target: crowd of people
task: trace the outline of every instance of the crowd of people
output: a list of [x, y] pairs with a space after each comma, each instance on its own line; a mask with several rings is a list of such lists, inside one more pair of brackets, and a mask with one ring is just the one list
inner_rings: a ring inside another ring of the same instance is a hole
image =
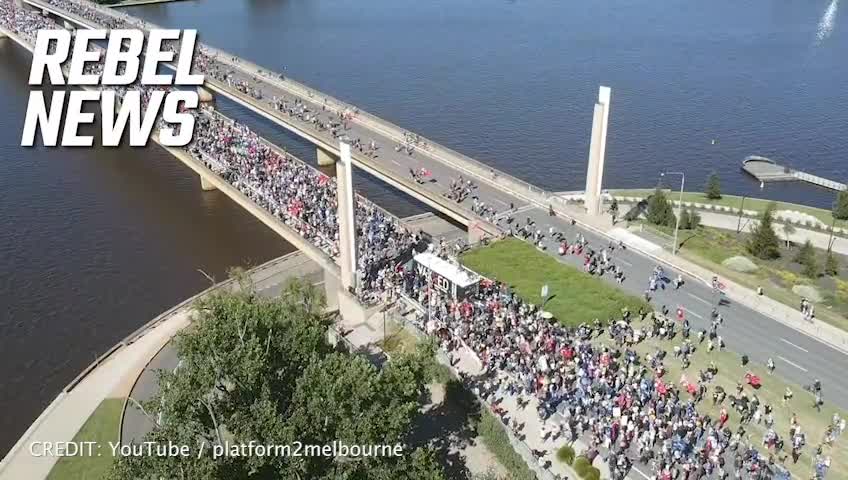
[[[802, 426], [794, 422], [785, 440], [773, 425], [771, 407], [760, 400], [752, 386], [741, 383], [732, 395], [713, 385], [712, 401], [723, 408], [717, 417], [700, 414], [697, 405], [710, 399], [708, 392], [717, 371], [715, 364], [678, 383], [667, 379], [667, 362], [680, 361], [685, 370], [693, 353], [700, 348], [721, 348], [721, 318], [714, 318], [709, 334], [701, 333], [697, 344], [689, 339], [688, 324], [684, 322], [682, 339], [671, 355], [661, 350], [641, 357], [633, 347], [653, 337], [677, 340], [675, 321], [666, 315], [624, 311], [617, 318], [601, 319], [570, 329], [546, 319], [541, 309], [522, 300], [504, 283], [484, 280], [475, 294], [460, 301], [436, 292], [424, 274], [396, 262], [421, 241], [421, 235], [406, 230], [398, 219], [359, 196], [355, 210], [358, 296], [365, 301], [374, 302], [384, 293], [403, 294], [428, 307], [428, 315], [420, 318], [422, 328], [442, 339], [447, 350], [466, 346], [482, 361], [488, 378], [484, 392], [497, 404], [497, 397], [508, 394], [536, 397], [547, 435], [588, 439], [590, 458], [605, 452], [614, 480], [625, 478], [634, 462], [651, 465], [657, 479], [742, 478], [789, 478], [781, 460], [788, 450], [795, 462], [807, 440]], [[185, 151], [334, 259], [339, 256], [336, 181], [265, 141], [248, 128], [204, 107], [195, 111], [195, 137]], [[544, 236], [558, 240], [561, 255], [583, 255], [585, 272], [598, 275], [611, 274], [623, 281], [624, 271], [613, 262], [614, 244], [597, 248], [579, 234], [569, 243], [563, 232], [543, 232], [529, 220], [521, 226], [507, 216], [509, 233], [544, 248]], [[272, 98], [268, 104], [338, 138], [344, 137], [352, 112], [319, 112], [296, 100]], [[49, 20], [4, 0], [0, 2], [0, 22], [32, 42], [38, 29], [57, 27]], [[50, 3], [108, 28], [125, 28], [131, 24], [71, 0], [46, 0]], [[237, 81], [223, 70], [209, 69], [210, 59], [201, 52], [195, 66], [259, 100], [263, 92], [244, 81]], [[450, 188], [457, 202], [471, 196], [477, 215], [496, 217], [496, 212], [473, 196], [474, 185], [460, 178]], [[750, 422], [765, 423], [768, 428], [760, 446], [751, 442], [746, 426]], [[825, 441], [833, 442], [845, 428], [845, 420], [835, 418]], [[347, 138], [361, 152], [376, 156], [377, 144]], [[830, 460], [819, 451], [814, 461], [819, 477], [823, 477]], [[655, 271], [649, 280], [649, 291], [662, 284], [663, 271]], [[728, 418], [734, 413], [744, 421], [735, 432], [729, 428]], [[406, 136], [405, 145], [421, 146], [423, 141], [416, 136]], [[445, 248], [435, 246], [436, 253], [454, 262]], [[608, 333], [609, 345], [598, 343], [597, 338]]]
[[[546, 318], [540, 308], [522, 301], [506, 284], [484, 280], [476, 294], [458, 301], [430, 286], [428, 276], [411, 268], [399, 267], [392, 272], [391, 288], [428, 307], [418, 318], [419, 327], [442, 340], [442, 346], [449, 352], [464, 346], [471, 350], [484, 366], [486, 376], [480, 392], [494, 404], [494, 412], [507, 414], [496, 406], [505, 394], [537, 398], [544, 436], [575, 441], [579, 436], [587, 440], [590, 460], [604, 451], [614, 480], [623, 479], [635, 463], [649, 466], [657, 479], [742, 478], [765, 479], [790, 477], [783, 461], [797, 461], [807, 436], [796, 418], [784, 441], [774, 422], [772, 407], [759, 399], [752, 374], [741, 380], [735, 392], [727, 392], [713, 382], [719, 370], [713, 362], [689, 378], [684, 374], [678, 383], [668, 378], [668, 362], [679, 360], [684, 371], [690, 368], [690, 356], [706, 341], [719, 343], [720, 317], [714, 317], [709, 334], [702, 332], [697, 343], [690, 340], [688, 322], [680, 329], [675, 319], [658, 313], [622, 311], [621, 316], [567, 328]], [[660, 350], [641, 357], [633, 347], [653, 337], [681, 341], [672, 352]], [[819, 478], [823, 478], [831, 459], [818, 450], [813, 461]], [[699, 404], [711, 400], [722, 408], [715, 418], [699, 413]], [[844, 429], [844, 419], [835, 418], [825, 441], [833, 442]], [[751, 438], [749, 423], [765, 424], [766, 432], [761, 443]], [[591, 254], [599, 269], [611, 259], [606, 254]], [[449, 261], [454, 261], [446, 248], [433, 245], [433, 250]], [[731, 415], [737, 415], [741, 425], [734, 431], [727, 423]], [[519, 433], [518, 420], [505, 421]], [[606, 332], [608, 344], [600, 344], [597, 339]], [[591, 250], [583, 238], [574, 243]]]
[[[246, 126], [230, 120], [212, 109], [203, 106], [191, 112], [195, 117], [195, 128], [193, 140], [185, 150], [263, 208], [271, 213], [333, 259], [339, 256], [339, 231], [337, 215], [337, 181], [262, 139]], [[404, 228], [400, 220], [357, 194], [354, 211], [357, 244], [357, 294], [362, 301], [375, 302], [379, 297], [381, 270], [390, 268], [391, 260], [404, 255], [420, 240], [419, 235]], [[52, 21], [34, 12], [17, 7], [10, 1], [1, 1], [0, 8], [4, 25], [21, 34], [27, 41], [34, 43], [37, 30], [58, 27]], [[141, 90], [143, 106], [155, 87], [133, 85], [117, 89], [119, 97], [131, 89]], [[87, 19], [101, 21], [100, 14], [83, 14], [88, 8], [81, 8], [74, 12]], [[91, 63], [86, 66], [87, 73], [102, 73], [102, 63]], [[64, 7], [77, 4], [64, 0], [52, 0]], [[167, 126], [160, 118], [157, 125], [161, 128]]]

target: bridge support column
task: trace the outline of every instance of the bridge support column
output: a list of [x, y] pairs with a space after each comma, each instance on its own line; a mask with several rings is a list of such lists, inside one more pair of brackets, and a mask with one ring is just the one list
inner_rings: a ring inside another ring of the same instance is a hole
[[217, 190], [217, 187], [205, 178], [206, 177], [201, 176], [200, 178], [201, 182], [201, 187], [203, 191], [210, 191]]
[[341, 286], [338, 278], [327, 270], [324, 270], [323, 274], [326, 305], [328, 310], [335, 310], [339, 309], [339, 297], [341, 293]]
[[204, 103], [208, 103], [214, 101], [214, 97], [212, 93], [208, 90], [202, 86], [198, 86], [197, 91], [200, 102]]
[[594, 107], [594, 111], [585, 192], [585, 205], [587, 212], [591, 215], [600, 215], [602, 202], [601, 201], [602, 183], [605, 159], [605, 153], [611, 93], [611, 89], [602, 85], [599, 89], [598, 101]]
[[73, 31], [75, 30], [75, 26], [70, 22], [66, 20], [64, 20], [63, 23], [64, 28], [68, 30]]
[[49, 11], [46, 9], [42, 9], [42, 15], [46, 17], [49, 16]]
[[350, 146], [345, 143], [340, 143], [340, 149], [341, 157], [336, 164], [338, 216], [341, 278], [341, 286], [345, 291], [349, 291], [356, 286], [356, 268], [357, 264], [356, 253], [354, 202], [352, 179], [352, 163], [351, 159]]
[[321, 148], [317, 146], [317, 162], [319, 166], [331, 166], [338, 163], [336, 162], [340, 159], [336, 155]]

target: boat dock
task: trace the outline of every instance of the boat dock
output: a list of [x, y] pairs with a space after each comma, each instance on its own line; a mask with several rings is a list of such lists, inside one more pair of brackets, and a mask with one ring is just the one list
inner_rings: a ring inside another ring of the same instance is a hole
[[762, 182], [793, 181], [801, 181], [805, 182], [833, 190], [840, 191], [848, 190], [848, 185], [804, 172], [792, 169], [787, 166], [783, 166], [768, 158], [759, 156], [748, 156], [743, 162], [742, 169], [746, 172]]

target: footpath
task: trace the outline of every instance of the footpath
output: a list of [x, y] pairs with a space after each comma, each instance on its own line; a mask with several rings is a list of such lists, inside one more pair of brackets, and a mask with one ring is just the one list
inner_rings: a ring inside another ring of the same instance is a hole
[[[508, 418], [510, 425], [521, 425], [518, 437], [511, 429], [504, 426], [504, 431], [510, 440], [516, 453], [520, 455], [540, 480], [554, 480], [558, 478], [568, 478], [575, 479], [580, 478], [570, 466], [556, 459], [556, 450], [565, 445], [570, 445], [578, 455], [588, 449], [587, 444], [580, 439], [570, 444], [563, 438], [542, 437], [544, 423], [537, 413], [538, 402], [533, 396], [512, 395], [500, 390], [497, 394], [497, 406], [505, 412], [504, 417]], [[379, 345], [383, 335], [383, 313], [376, 313], [363, 322], [355, 323], [339, 318], [338, 326], [346, 332], [343, 338], [352, 350], [370, 356], [384, 355]], [[452, 361], [443, 350], [437, 351], [437, 360], [451, 370], [456, 377], [460, 379], [460, 374], [475, 385], [483, 373], [482, 365], [474, 352], [464, 346], [452, 352]], [[423, 338], [427, 336], [411, 323], [411, 317], [403, 317], [392, 309], [389, 313], [394, 321], [416, 337]], [[481, 404], [496, 418], [500, 418], [492, 409], [491, 403], [481, 396], [474, 386], [467, 383], [463, 386], [472, 392]], [[610, 478], [610, 473], [607, 463], [598, 456], [593, 464], [601, 471], [601, 478]], [[466, 455], [465, 464], [470, 465], [485, 463]], [[540, 458], [534, 456], [532, 451], [542, 451], [546, 454]], [[480, 449], [470, 448], [465, 451], [479, 452]], [[411, 306], [416, 309], [421, 307], [415, 305]], [[545, 427], [550, 430], [551, 425]]]
[[[198, 299], [220, 289], [233, 287], [234, 281], [228, 280], [217, 284], [173, 307], [152, 320], [111, 349], [85, 370], [65, 388], [31, 425], [0, 463], [0, 480], [36, 480], [46, 478], [60, 457], [54, 456], [33, 456], [29, 450], [33, 442], [70, 442], [102, 401], [109, 398], [126, 399], [140, 375], [154, 356], [181, 330], [190, 324], [193, 303]], [[249, 271], [250, 277], [259, 288], [272, 289], [287, 279], [317, 269], [315, 265], [301, 253], [295, 252], [268, 262]], [[119, 430], [114, 437], [119, 438]]]

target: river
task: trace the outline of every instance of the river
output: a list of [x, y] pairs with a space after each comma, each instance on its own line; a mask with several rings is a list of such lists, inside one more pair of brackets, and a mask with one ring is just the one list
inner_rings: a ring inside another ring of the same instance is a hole
[[[613, 88], [605, 188], [653, 187], [662, 168], [685, 171], [690, 188], [699, 189], [712, 169], [719, 173], [724, 191], [829, 207], [833, 193], [799, 185], [759, 185], [738, 171], [742, 158], [756, 153], [844, 183], [848, 121], [846, 20], [835, 1], [793, 2], [716, 0], [711, 2], [631, 0], [556, 2], [548, 0], [483, 1], [335, 0], [192, 0], [126, 9], [163, 26], [200, 29], [202, 40], [272, 68], [524, 179], [556, 191], [582, 189], [593, 103], [600, 83]], [[217, 192], [200, 192], [198, 179], [159, 148], [25, 149], [18, 146], [26, 104], [30, 54], [0, 39], [0, 109], [0, 220], [0, 412], [0, 454], [4, 453], [65, 384], [98, 355], [153, 316], [208, 285], [199, 269], [221, 279], [229, 266], [256, 264], [292, 249]], [[277, 127], [224, 101], [218, 106], [305, 159], [314, 159], [314, 149]], [[360, 175], [356, 185], [368, 195], [400, 215], [421, 212], [421, 206]]]

